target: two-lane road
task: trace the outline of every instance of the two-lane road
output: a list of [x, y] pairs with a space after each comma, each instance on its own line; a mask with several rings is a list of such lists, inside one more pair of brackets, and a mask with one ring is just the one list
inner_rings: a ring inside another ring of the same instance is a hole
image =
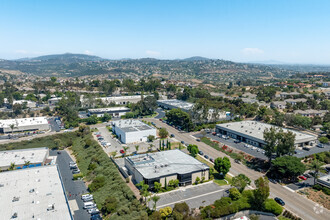
[[[283, 199], [286, 203], [285, 208], [291, 211], [296, 214], [300, 217], [304, 219], [316, 220], [317, 219], [329, 219], [330, 214], [329, 210], [324, 208], [322, 212], [318, 214], [314, 209], [316, 203], [300, 195], [285, 188], [279, 184], [270, 183], [270, 187], [271, 197], [279, 197]], [[156, 119], [145, 119], [145, 120], [154, 122], [157, 127], [163, 127], [167, 129], [170, 134], [174, 134], [176, 139], [180, 141], [184, 141], [185, 143], [198, 145], [200, 150], [201, 150], [206, 154], [214, 158], [226, 156], [223, 152], [218, 151], [202, 142], [198, 142], [192, 135], [188, 133], [180, 132], [174, 128]], [[232, 167], [231, 167], [230, 171], [233, 175], [237, 175], [242, 173], [248, 176], [251, 180], [255, 180], [263, 175], [263, 174], [254, 170], [250, 169], [244, 165], [235, 163], [233, 159], [230, 158]]]

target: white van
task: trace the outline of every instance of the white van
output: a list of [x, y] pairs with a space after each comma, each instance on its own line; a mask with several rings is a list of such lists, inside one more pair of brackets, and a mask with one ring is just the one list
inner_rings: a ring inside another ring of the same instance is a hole
[[85, 194], [81, 196], [81, 199], [85, 202], [93, 200], [93, 195], [89, 194]]
[[84, 207], [82, 208], [87, 209], [96, 208], [96, 204], [95, 204], [92, 202], [85, 202], [84, 205]]

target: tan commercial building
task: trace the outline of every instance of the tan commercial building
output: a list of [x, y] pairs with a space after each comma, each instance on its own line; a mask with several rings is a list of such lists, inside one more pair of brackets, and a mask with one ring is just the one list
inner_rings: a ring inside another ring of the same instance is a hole
[[132, 176], [133, 182], [138, 183], [144, 180], [144, 183], [149, 185], [149, 188], [153, 188], [155, 182], [161, 183], [163, 187], [167, 184], [172, 180], [179, 180], [179, 185], [182, 186], [189, 185], [195, 182], [197, 177], [201, 180], [209, 180], [209, 167], [203, 163], [181, 151], [177, 149], [175, 150], [163, 151], [154, 153], [131, 156], [125, 158], [125, 166], [128, 170], [128, 174]]

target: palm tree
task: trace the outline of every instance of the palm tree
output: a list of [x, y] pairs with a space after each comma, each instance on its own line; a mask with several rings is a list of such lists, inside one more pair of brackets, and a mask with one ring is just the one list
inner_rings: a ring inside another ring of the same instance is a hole
[[135, 145], [136, 153], [138, 153], [139, 145]]
[[30, 161], [24, 161], [24, 166], [29, 166], [30, 165]]
[[117, 153], [117, 151], [113, 151], [111, 154], [114, 159]]
[[14, 170], [16, 165], [14, 164], [16, 163], [11, 163], [9, 168], [7, 169], [10, 170]]
[[321, 168], [321, 163], [316, 159], [314, 160], [313, 160], [310, 166], [310, 169], [314, 171], [313, 175], [314, 179], [314, 185], [316, 184], [316, 180], [319, 176], [319, 172]]
[[154, 202], [153, 206], [153, 210], [156, 210], [156, 203], [159, 201], [160, 197], [155, 195], [155, 196], [152, 197], [152, 201]]
[[130, 148], [126, 146], [123, 147], [124, 151], [124, 157], [127, 153], [127, 150]]
[[13, 130], [18, 127], [15, 126], [15, 124], [11, 124], [9, 125], [10, 127], [13, 135]]

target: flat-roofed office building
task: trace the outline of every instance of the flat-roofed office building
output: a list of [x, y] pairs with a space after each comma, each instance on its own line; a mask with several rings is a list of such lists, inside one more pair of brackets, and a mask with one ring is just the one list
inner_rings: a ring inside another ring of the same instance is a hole
[[[8, 170], [12, 163], [14, 163], [16, 169], [22, 169], [30, 167], [41, 166], [45, 165], [49, 156], [49, 149], [47, 148], [32, 148], [28, 149], [13, 150], [5, 151], [0, 151], [0, 170]], [[28, 166], [27, 164], [28, 161]]]
[[88, 116], [95, 115], [98, 117], [103, 117], [105, 113], [106, 113], [113, 117], [119, 117], [124, 115], [128, 112], [130, 112], [130, 108], [124, 107], [110, 107], [108, 108], [103, 108], [89, 109], [88, 112]]
[[123, 120], [113, 121], [112, 124], [112, 128], [113, 132], [117, 135], [120, 141], [125, 144], [130, 143], [146, 142], [149, 135], [152, 135], [156, 137], [156, 128], [153, 127], [142, 122], [138, 120], [134, 120], [128, 119], [127, 120]]
[[28, 169], [16, 170], [8, 172], [0, 172], [0, 210], [1, 215], [0, 219], [37, 219], [44, 220], [42, 219], [51, 220], [71, 220], [73, 219], [64, 190], [61, 178], [56, 165], [52, 165], [48, 166], [45, 166]]
[[34, 117], [30, 118], [22, 118], [12, 119], [0, 120], [0, 133], [19, 132], [27, 131], [44, 130], [49, 130], [50, 128], [48, 121], [45, 117]]
[[281, 129], [285, 132], [292, 131], [295, 135], [295, 147], [307, 147], [314, 146], [317, 140], [317, 136], [289, 129], [282, 128], [273, 125], [255, 121], [242, 121], [240, 122], [236, 122], [220, 124], [216, 124], [216, 132], [224, 135], [228, 135], [228, 136], [246, 143], [259, 147], [263, 147], [266, 143], [264, 140], [263, 135], [266, 128], [269, 129], [272, 127], [279, 129]]
[[154, 182], [158, 182], [165, 186], [165, 182], [167, 184], [172, 180], [179, 180], [179, 185], [183, 186], [185, 185], [189, 185], [195, 182], [197, 177], [201, 180], [209, 180], [209, 167], [203, 163], [181, 151], [177, 149], [175, 150], [171, 150], [145, 154], [130, 156], [125, 158], [125, 167], [127, 168], [129, 175], [132, 175], [133, 182], [138, 183], [144, 180], [144, 183], [148, 184], [150, 188], [154, 188]]

